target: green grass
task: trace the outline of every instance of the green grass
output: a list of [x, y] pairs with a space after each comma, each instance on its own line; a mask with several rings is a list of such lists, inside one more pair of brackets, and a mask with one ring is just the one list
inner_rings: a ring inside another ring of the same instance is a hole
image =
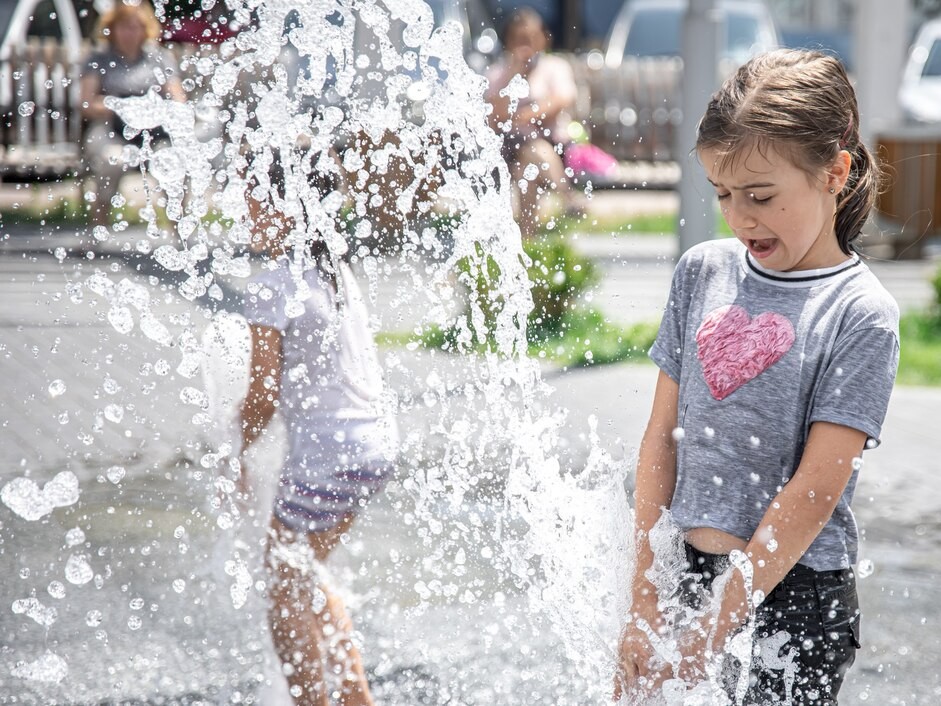
[[941, 386], [941, 316], [921, 312], [902, 315], [900, 326], [900, 357], [898, 379], [899, 384]]
[[[656, 336], [658, 325], [654, 323], [643, 323], [627, 326], [613, 324], [597, 311], [576, 309], [565, 316], [557, 333], [547, 333], [531, 328], [528, 350], [530, 356], [564, 367], [581, 367], [627, 361], [640, 362], [647, 360], [646, 354]], [[389, 347], [415, 347], [452, 351], [456, 350], [454, 330], [431, 326], [417, 332], [383, 332], [377, 335], [379, 345]], [[476, 347], [476, 352], [482, 352], [486, 347], [481, 344]]]
[[[659, 213], [641, 213], [626, 219], [619, 217], [598, 218], [588, 215], [580, 217], [561, 217], [550, 221], [552, 228], [547, 228], [548, 224], [543, 224], [542, 231], [565, 234], [575, 232], [591, 235], [627, 234], [644, 235], [674, 235], [677, 229], [677, 214], [669, 211]], [[716, 216], [716, 233], [723, 236], [733, 235], [721, 214]]]

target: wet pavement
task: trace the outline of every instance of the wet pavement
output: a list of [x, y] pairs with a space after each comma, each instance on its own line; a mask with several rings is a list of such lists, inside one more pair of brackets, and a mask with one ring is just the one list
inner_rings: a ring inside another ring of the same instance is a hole
[[[0, 703], [57, 704], [152, 703], [283, 703], [265, 634], [263, 602], [232, 557], [240, 557], [251, 577], [260, 535], [258, 529], [229, 533], [211, 507], [215, 473], [204, 456], [219, 432], [201, 416], [200, 375], [183, 364], [179, 347], [159, 345], [136, 325], [127, 335], [116, 331], [104, 299], [83, 285], [94, 270], [147, 287], [153, 317], [167, 325], [171, 339], [184, 327], [204, 328], [209, 320], [204, 307], [175, 296], [176, 284], [140, 253], [134, 233], [91, 249], [70, 234], [42, 238], [22, 231], [0, 243], [0, 377], [4, 382], [0, 420], [0, 486], [19, 476], [36, 480], [36, 492], [63, 470], [73, 472], [81, 498], [31, 522], [0, 506]], [[368, 510], [330, 566], [350, 594], [370, 673], [382, 704], [437, 704], [598, 703], [571, 665], [551, 627], [529, 615], [521, 589], [489, 562], [497, 547], [500, 481], [482, 476], [456, 508], [441, 500], [441, 528], [427, 521], [406, 477], [398, 477]], [[934, 420], [941, 418], [941, 389], [899, 387], [892, 398], [882, 446], [868, 455], [855, 502], [864, 535], [860, 584], [864, 646], [844, 688], [843, 704], [933, 705], [941, 701], [939, 581], [941, 549], [941, 470]], [[640, 363], [567, 371], [545, 368], [545, 379], [554, 391], [545, 406], [569, 411], [562, 433], [565, 463], [578, 466], [590, 452], [587, 419], [594, 414], [601, 446], [620, 464], [632, 463], [650, 405], [656, 370]], [[615, 320], [626, 322], [655, 319], [666, 293], [672, 264], [669, 239], [582, 237], [578, 245], [598, 259], [605, 275], [594, 302]], [[425, 398], [432, 371], [450, 382], [454, 404], [481, 411], [481, 400], [462, 397], [460, 381], [475, 374], [468, 361], [396, 348], [384, 351], [391, 385], [404, 402], [400, 422], [404, 436], [427, 434], [440, 423], [440, 408]], [[384, 330], [408, 330], [417, 312], [412, 293], [393, 275], [373, 288], [375, 312]], [[873, 268], [906, 308], [924, 305], [929, 294], [924, 275], [938, 264], [882, 263]], [[53, 681], [61, 664], [42, 655], [59, 656], [69, 670], [61, 682]], [[434, 536], [451, 532], [452, 541], [440, 544]], [[439, 556], [442, 547], [463, 557]]]

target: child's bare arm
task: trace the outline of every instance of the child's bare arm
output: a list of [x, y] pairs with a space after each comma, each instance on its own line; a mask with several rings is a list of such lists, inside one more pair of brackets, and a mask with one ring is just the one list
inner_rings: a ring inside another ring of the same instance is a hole
[[276, 412], [281, 380], [282, 348], [282, 333], [275, 328], [252, 324], [250, 328], [251, 342], [250, 377], [248, 391], [241, 407], [241, 430], [243, 451], [253, 443], [265, 428]]
[[[622, 678], [629, 682], [640, 676], [648, 675], [652, 649], [638, 620], [642, 618], [653, 629], [658, 628], [659, 618], [656, 589], [644, 576], [654, 560], [649, 541], [649, 532], [660, 518], [663, 508], [670, 506], [676, 482], [676, 449], [673, 434], [677, 424], [678, 384], [664, 373], [660, 371], [650, 418], [640, 448], [636, 474], [635, 499], [635, 569], [632, 586], [632, 616], [622, 636], [620, 648], [620, 671]], [[615, 699], [620, 697], [621, 685], [618, 679], [615, 690]]]
[[[829, 520], [853, 472], [854, 460], [860, 457], [867, 437], [864, 432], [845, 426], [817, 421], [812, 426], [800, 464], [794, 475], [775, 497], [745, 550], [754, 568], [754, 589], [766, 594], [776, 586], [803, 555]], [[726, 591], [719, 627], [729, 629], [744, 618], [745, 594], [742, 577], [736, 573]]]
[[676, 448], [673, 434], [677, 424], [678, 384], [661, 370], [657, 383], [652, 411], [640, 448], [636, 474], [635, 501], [635, 542], [637, 561], [633, 584], [633, 596], [635, 604], [650, 595], [653, 588], [643, 575], [652, 564], [653, 556], [649, 542], [649, 532], [660, 518], [663, 508], [670, 505], [676, 485]]

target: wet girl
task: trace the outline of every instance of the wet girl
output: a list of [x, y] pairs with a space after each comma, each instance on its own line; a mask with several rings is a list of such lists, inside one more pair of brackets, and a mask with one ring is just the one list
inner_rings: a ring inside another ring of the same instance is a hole
[[[332, 257], [320, 237], [307, 238], [307, 271], [295, 271], [296, 254], [287, 251], [286, 238], [297, 225], [282, 214], [285, 196], [284, 170], [276, 153], [267, 174], [272, 190], [256, 185], [248, 199], [255, 235], [252, 249], [268, 253], [265, 270], [250, 284], [243, 311], [251, 329], [252, 350], [249, 390], [241, 411], [243, 452], [263, 431], [278, 408], [288, 429], [289, 452], [281, 473], [269, 540], [270, 620], [273, 639], [298, 705], [370, 706], [372, 701], [358, 650], [351, 639], [351, 625], [340, 597], [323, 582], [320, 568], [367, 500], [382, 487], [392, 468], [397, 436], [394, 421], [380, 411], [381, 380], [379, 363], [368, 325], [364, 302], [348, 265]], [[325, 673], [340, 679], [325, 683]]]
[[[857, 558], [858, 530], [850, 507], [864, 449], [877, 445], [896, 372], [899, 351], [897, 305], [853, 249], [874, 200], [877, 176], [872, 157], [860, 140], [857, 101], [841, 63], [815, 52], [781, 50], [751, 59], [715, 93], [698, 128], [697, 152], [735, 238], [710, 241], [690, 249], [678, 262], [659, 333], [650, 355], [660, 369], [651, 416], [641, 446], [636, 475], [636, 570], [632, 588], [632, 609], [621, 639], [619, 691], [642, 703], [671, 676], [692, 684], [705, 682], [707, 672], [728, 675], [745, 667], [729, 655], [730, 639], [745, 628], [754, 629], [751, 648], [736, 653], [747, 663], [751, 652], [750, 679], [718, 681], [734, 703], [833, 705], [859, 644], [860, 615], [852, 567]], [[648, 572], [655, 560], [649, 534], [666, 508], [683, 535], [688, 573], [675, 596], [660, 595]], [[661, 609], [671, 600], [688, 603], [707, 600], [715, 577], [728, 566], [730, 558], [747, 559], [754, 576], [749, 588], [744, 571], [732, 571], [713, 617], [672, 627]], [[667, 660], [657, 655], [658, 632], [678, 631], [677, 649]]]

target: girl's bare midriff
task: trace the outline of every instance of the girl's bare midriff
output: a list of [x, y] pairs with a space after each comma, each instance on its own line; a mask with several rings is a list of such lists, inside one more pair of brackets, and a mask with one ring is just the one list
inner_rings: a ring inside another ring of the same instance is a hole
[[691, 529], [686, 532], [686, 541], [701, 552], [712, 554], [728, 554], [734, 550], [744, 550], [748, 542], [735, 536], [717, 529], [703, 527]]

